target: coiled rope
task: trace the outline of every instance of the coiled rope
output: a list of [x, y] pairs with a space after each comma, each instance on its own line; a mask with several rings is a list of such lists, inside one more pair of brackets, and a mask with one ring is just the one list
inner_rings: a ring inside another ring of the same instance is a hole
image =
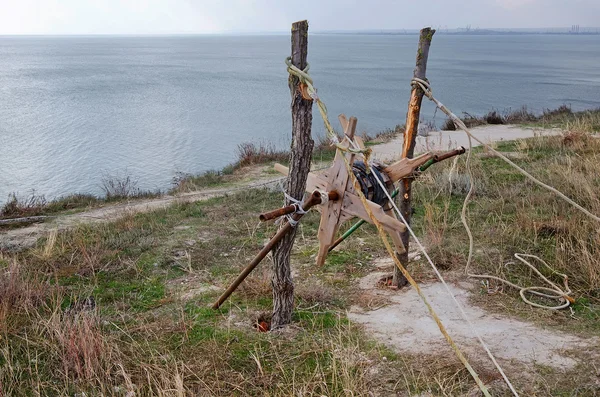
[[[571, 291], [568, 285], [568, 277], [564, 274], [557, 272], [542, 259], [534, 255], [516, 253], [515, 258], [533, 270], [549, 287], [536, 286], [532, 287], [523, 287], [497, 276], [486, 274], [478, 274], [470, 272], [474, 247], [474, 239], [467, 220], [467, 206], [472, 196], [475, 187], [472, 181], [461, 211], [461, 221], [469, 238], [469, 251], [465, 268], [465, 272], [469, 277], [483, 279], [493, 279], [518, 290], [523, 301], [531, 306], [551, 310], [563, 309], [576, 301], [569, 295]], [[470, 164], [472, 148], [472, 138], [506, 162], [512, 167], [539, 186], [554, 193], [559, 197], [594, 220], [600, 222], [600, 218], [589, 211], [553, 187], [542, 182], [517, 165], [505, 156], [473, 135], [463, 122], [445, 106], [433, 96], [430, 85], [427, 81], [415, 77], [411, 84], [419, 86], [427, 97], [435, 103], [437, 107], [450, 117], [455, 124], [466, 133], [469, 141], [469, 150], [467, 154], [466, 166], [470, 181], [474, 180]], [[540, 262], [554, 274], [561, 276], [563, 280], [564, 290], [546, 278], [525, 258], [532, 258]], [[540, 304], [533, 302], [526, 297], [526, 293], [560, 301], [557, 305], [552, 306]]]

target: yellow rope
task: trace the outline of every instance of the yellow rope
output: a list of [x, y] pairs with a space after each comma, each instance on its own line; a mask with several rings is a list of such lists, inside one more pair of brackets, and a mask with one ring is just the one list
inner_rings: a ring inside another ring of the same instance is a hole
[[[289, 74], [297, 77], [301, 83], [305, 85], [309, 96], [316, 102], [327, 132], [328, 137], [337, 148], [344, 152], [361, 153], [366, 154], [367, 158], [372, 149], [364, 149], [348, 147], [342, 145], [328, 118], [327, 108], [318, 96], [316, 89], [313, 84], [313, 79], [308, 73], [310, 66], [308, 63], [305, 69], [301, 70], [292, 63], [291, 57], [287, 57], [285, 61], [287, 68]], [[345, 134], [343, 139], [346, 139]]]
[[[465, 272], [469, 277], [496, 280], [519, 290], [520, 295], [524, 302], [532, 306], [552, 310], [558, 310], [568, 307], [575, 300], [568, 295], [572, 292], [568, 286], [568, 277], [564, 274], [558, 272], [553, 269], [542, 259], [534, 255], [522, 254], [515, 254], [516, 258], [530, 268], [548, 284], [552, 287], [522, 287], [502, 278], [486, 274], [476, 274], [469, 271], [472, 260], [474, 244], [473, 236], [467, 221], [467, 206], [473, 192], [473, 183], [472, 183], [463, 204], [461, 215], [461, 220], [469, 238], [469, 251], [465, 268]], [[472, 133], [461, 120], [442, 103], [433, 96], [429, 82], [415, 77], [411, 84], [417, 86], [424, 91], [425, 95], [461, 129], [466, 133], [469, 141], [469, 149], [466, 161], [467, 169], [472, 180], [472, 174], [470, 166], [470, 161], [472, 149], [472, 138], [511, 166], [539, 186], [552, 192], [585, 214], [592, 219], [600, 222], [600, 218], [583, 207], [555, 188], [544, 183], [533, 176], [496, 150], [476, 137]], [[543, 276], [525, 257], [536, 259], [549, 269], [563, 278], [564, 290], [559, 287]], [[552, 299], [557, 299], [561, 301], [557, 306], [551, 306], [538, 304], [527, 299], [524, 293], [528, 293]], [[539, 291], [544, 291], [552, 294], [545, 294]]]
[[423, 91], [426, 96], [444, 113], [461, 129], [471, 138], [479, 143], [514, 168], [520, 173], [532, 181], [539, 186], [552, 192], [594, 220], [600, 222], [600, 217], [592, 213], [555, 188], [542, 182], [517, 165], [501, 153], [497, 151], [489, 145], [484, 142], [473, 135], [471, 131], [467, 127], [462, 120], [461, 120], [445, 106], [433, 96], [429, 83], [423, 79], [414, 78], [412, 82], [413, 85], [418, 85]]
[[404, 276], [416, 291], [423, 302], [426, 306], [430, 314], [436, 323], [442, 334], [450, 345], [461, 362], [469, 372], [482, 392], [487, 397], [491, 397], [487, 388], [480, 379], [477, 374], [448, 333], [436, 312], [430, 304], [419, 286], [406, 269], [397, 258], [392, 247], [389, 242], [385, 231], [382, 225], [370, 209], [368, 202], [362, 191], [359, 183], [353, 172], [350, 164], [345, 156], [342, 156], [344, 160], [348, 173], [352, 180], [355, 189], [361, 201], [373, 224], [375, 225], [388, 253]]
[[[368, 202], [362, 191], [359, 183], [346, 156], [341, 156], [344, 160], [348, 174], [352, 180], [355, 189], [370, 219], [376, 227], [381, 238], [388, 253], [404, 276], [416, 291], [428, 310], [444, 337], [450, 345], [458, 358], [469, 372], [484, 395], [486, 397], [491, 397], [490, 393], [477, 374], [448, 333], [440, 318], [430, 304], [419, 286], [395, 255], [394, 251], [387, 238], [386, 233], [382, 225], [377, 219], [369, 207]], [[308, 73], [309, 64], [303, 72], [291, 63], [291, 57], [287, 57], [286, 62], [288, 73], [299, 78], [302, 84], [305, 84], [308, 92], [311, 98], [316, 101], [329, 137], [338, 149], [343, 152], [362, 153], [365, 155], [365, 164], [368, 164], [368, 157], [371, 152], [371, 149], [361, 149], [350, 139], [348, 147], [342, 144], [332, 127], [328, 119], [327, 110], [324, 104], [316, 94], [316, 90], [313, 85], [313, 81]], [[344, 135], [344, 139], [348, 138]]]

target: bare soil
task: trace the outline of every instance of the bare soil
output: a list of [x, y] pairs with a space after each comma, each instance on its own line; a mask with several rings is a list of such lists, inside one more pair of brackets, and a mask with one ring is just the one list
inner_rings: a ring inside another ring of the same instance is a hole
[[[450, 289], [465, 311], [473, 326], [487, 344], [501, 365], [525, 364], [530, 365], [539, 364], [560, 369], [572, 369], [584, 359], [578, 352], [582, 351], [591, 352], [600, 348], [600, 338], [584, 338], [554, 330], [541, 328], [530, 323], [501, 315], [489, 313], [473, 304], [470, 297], [477, 288], [472, 282], [462, 281], [449, 284]], [[349, 319], [357, 323], [363, 324], [367, 331], [380, 341], [396, 351], [425, 355], [449, 355], [453, 354], [442, 334], [415, 290], [409, 286], [397, 291], [378, 286], [378, 282], [387, 272], [375, 271], [359, 280], [359, 287], [363, 293], [373, 296], [370, 300], [387, 303], [373, 309], [356, 306], [352, 307], [348, 315]], [[482, 348], [470, 326], [464, 319], [443, 285], [439, 281], [420, 285], [422, 290], [454, 340], [462, 351], [475, 361], [487, 366], [493, 365]]]
[[[470, 129], [473, 135], [485, 142], [491, 143], [496, 142], [530, 138], [537, 136], [559, 135], [563, 130], [557, 129], [547, 129], [531, 128], [515, 125], [487, 125]], [[415, 151], [417, 153], [421, 153], [427, 151], [441, 151], [450, 150], [461, 146], [468, 148], [469, 144], [467, 134], [463, 131], [436, 131], [432, 132], [427, 136], [418, 136]], [[384, 162], [389, 162], [397, 159], [401, 151], [403, 140], [402, 136], [399, 136], [386, 143], [374, 146], [374, 158]], [[473, 147], [480, 145], [477, 142], [473, 141]]]

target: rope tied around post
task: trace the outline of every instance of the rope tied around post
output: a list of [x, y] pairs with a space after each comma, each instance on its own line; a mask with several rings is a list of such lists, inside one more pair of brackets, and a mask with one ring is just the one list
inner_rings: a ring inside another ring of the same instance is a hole
[[299, 222], [299, 220], [294, 219], [294, 215], [297, 214], [301, 216], [309, 212], [302, 207], [303, 201], [298, 200], [291, 196], [286, 192], [282, 189], [285, 198], [295, 207], [294, 212], [287, 214], [284, 218], [280, 218], [276, 223], [280, 223], [285, 218], [292, 228], [296, 227]]
[[[329, 120], [326, 106], [317, 94], [317, 91], [313, 84], [313, 78], [309, 75], [310, 65], [307, 63], [306, 69], [302, 70], [292, 64], [292, 57], [286, 57], [285, 62], [289, 75], [297, 77], [300, 81], [301, 87], [299, 88], [303, 98], [308, 100], [312, 100], [316, 102], [324, 123], [328, 138], [332, 141], [333, 145], [338, 149], [345, 152], [361, 153], [368, 159], [372, 150], [368, 148], [363, 149], [350, 145], [347, 147], [343, 145], [338, 136], [334, 130]], [[344, 140], [348, 139], [344, 134]]]
[[468, 135], [469, 139], [473, 139], [480, 144], [485, 147], [512, 167], [539, 186], [553, 193], [571, 205], [576, 208], [595, 221], [600, 222], [600, 217], [592, 213], [555, 188], [549, 185], [544, 183], [517, 165], [505, 156], [481, 140], [474, 136], [462, 120], [453, 113], [442, 103], [433, 96], [430, 84], [428, 81], [414, 77], [411, 82], [411, 86], [417, 85], [431, 101], [435, 103], [436, 107], [446, 114], [454, 123]]

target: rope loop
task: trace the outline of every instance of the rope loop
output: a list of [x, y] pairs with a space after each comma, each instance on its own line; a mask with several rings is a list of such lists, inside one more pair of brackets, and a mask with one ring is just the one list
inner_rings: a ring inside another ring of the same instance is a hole
[[321, 205], [326, 205], [329, 201], [329, 196], [327, 192], [322, 190], [319, 190], [319, 192], [321, 199]]
[[414, 87], [419, 87], [429, 99], [432, 97], [432, 93], [431, 86], [428, 80], [415, 77], [412, 78], [410, 85]]

